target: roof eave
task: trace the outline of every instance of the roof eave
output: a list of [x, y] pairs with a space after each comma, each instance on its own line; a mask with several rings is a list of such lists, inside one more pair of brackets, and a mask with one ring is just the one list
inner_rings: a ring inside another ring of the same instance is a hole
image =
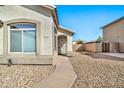
[[63, 27], [59, 25], [59, 29], [62, 30], [64, 30], [72, 34], [73, 36], [74, 34], [75, 33], [71, 30], [67, 28]]
[[124, 19], [124, 15], [123, 17], [121, 17], [118, 19], [112, 22], [111, 22], [108, 24], [104, 26], [100, 27], [100, 29], [104, 29], [105, 27], [110, 26], [110, 25], [119, 21], [123, 19]]
[[59, 30], [60, 29], [65, 30], [73, 35], [74, 35], [74, 32], [71, 30], [67, 28], [63, 27], [59, 25], [58, 17], [56, 7], [54, 7], [47, 5], [43, 5], [43, 7], [45, 7], [51, 10], [53, 15], [52, 15], [54, 19], [55, 24]]
[[59, 25], [58, 17], [57, 13], [56, 6], [44, 5], [42, 6], [45, 7], [51, 10], [52, 11], [52, 15], [56, 26], [57, 26], [58, 29]]

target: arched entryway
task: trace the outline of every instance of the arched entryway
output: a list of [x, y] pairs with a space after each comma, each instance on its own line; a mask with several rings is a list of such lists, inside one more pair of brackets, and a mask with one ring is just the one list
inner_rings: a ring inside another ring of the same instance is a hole
[[62, 55], [66, 55], [67, 51], [67, 36], [63, 35], [59, 35], [58, 38], [58, 54]]

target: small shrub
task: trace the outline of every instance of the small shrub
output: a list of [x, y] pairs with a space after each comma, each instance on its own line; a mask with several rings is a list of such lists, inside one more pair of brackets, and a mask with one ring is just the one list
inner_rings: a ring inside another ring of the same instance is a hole
[[83, 41], [81, 40], [79, 40], [75, 43], [78, 44], [83, 44]]

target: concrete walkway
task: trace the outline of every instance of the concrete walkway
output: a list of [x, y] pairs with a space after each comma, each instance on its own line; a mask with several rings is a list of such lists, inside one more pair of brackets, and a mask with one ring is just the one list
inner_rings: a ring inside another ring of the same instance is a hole
[[115, 57], [122, 58], [124, 58], [124, 53], [100, 53], [102, 54]]
[[71, 87], [75, 80], [77, 76], [74, 71], [71, 63], [70, 63], [68, 58], [63, 56], [55, 56], [53, 61], [55, 62], [52, 64], [56, 65], [56, 68], [54, 73], [46, 79], [41, 82], [39, 83], [41, 84], [37, 84], [39, 85], [35, 87], [46, 88], [67, 88]]

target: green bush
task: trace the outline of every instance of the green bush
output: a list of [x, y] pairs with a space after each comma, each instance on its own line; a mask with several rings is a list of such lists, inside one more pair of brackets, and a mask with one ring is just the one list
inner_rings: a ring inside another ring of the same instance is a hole
[[83, 44], [83, 41], [81, 40], [79, 40], [75, 43], [79, 44]]

